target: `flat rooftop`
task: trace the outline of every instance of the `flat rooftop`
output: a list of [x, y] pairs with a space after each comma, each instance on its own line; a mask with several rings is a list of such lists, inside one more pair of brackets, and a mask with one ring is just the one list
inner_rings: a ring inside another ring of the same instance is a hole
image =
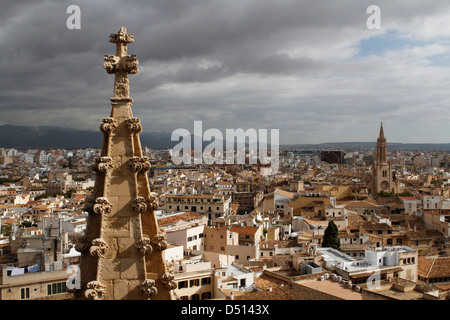
[[373, 250], [380, 251], [390, 251], [407, 252], [412, 252], [416, 251], [416, 250], [410, 247], [404, 245], [402, 246], [385, 246], [381, 247], [373, 248]]
[[317, 251], [319, 251], [324, 257], [327, 256], [332, 259], [336, 261], [351, 262], [353, 262], [357, 260], [353, 258], [348, 255], [337, 250], [332, 248], [318, 248]]
[[316, 280], [311, 280], [307, 281], [299, 281], [294, 283], [317, 291], [331, 295], [335, 297], [340, 298], [346, 300], [363, 300], [361, 293], [349, 288], [345, 285], [341, 283], [329, 280], [322, 280], [324, 281]]

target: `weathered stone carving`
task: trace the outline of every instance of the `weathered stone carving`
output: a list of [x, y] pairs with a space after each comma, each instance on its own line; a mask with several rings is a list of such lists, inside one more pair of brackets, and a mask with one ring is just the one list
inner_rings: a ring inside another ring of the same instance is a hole
[[109, 247], [108, 246], [104, 240], [100, 238], [99, 238], [92, 240], [92, 245], [89, 250], [90, 254], [94, 256], [102, 257], [107, 251]]
[[150, 170], [150, 166], [149, 159], [148, 157], [133, 157], [129, 160], [130, 162], [130, 168], [136, 172], [142, 171], [146, 171]]
[[124, 69], [130, 74], [137, 74], [138, 72], [138, 67], [139, 61], [138, 63], [137, 55], [130, 55], [132, 56], [128, 56], [124, 57]]
[[126, 28], [123, 27], [122, 26], [117, 34], [110, 34], [110, 40], [108, 40], [112, 43], [133, 43], [134, 41], [134, 34], [129, 34], [126, 32]]
[[161, 279], [161, 283], [164, 285], [167, 290], [174, 290], [176, 287], [177, 289], [177, 284], [174, 280], [174, 275], [170, 273], [165, 273], [162, 277]]
[[158, 234], [154, 236], [151, 243], [153, 248], [161, 251], [167, 249], [167, 244], [166, 240], [167, 238], [167, 234], [164, 232], [159, 232]]
[[174, 264], [170, 262], [166, 262], [166, 273], [174, 274], [175, 273], [175, 269]]
[[136, 248], [137, 248], [138, 252], [144, 255], [151, 253], [153, 250], [152, 246], [151, 245], [151, 240], [148, 238], [145, 237], [143, 238], [135, 244]]
[[106, 70], [108, 74], [112, 74], [116, 72], [118, 69], [118, 64], [120, 60], [120, 58], [116, 56], [110, 55], [104, 55], [104, 58], [105, 62], [103, 65], [103, 66]]
[[115, 96], [118, 97], [128, 97], [129, 95], [129, 81], [127, 73], [123, 72], [121, 72], [116, 74], [115, 85]]
[[110, 134], [116, 127], [117, 129], [117, 120], [113, 118], [109, 117], [103, 119], [103, 123], [100, 126], [100, 130], [105, 133]]
[[159, 206], [159, 200], [157, 196], [157, 193], [152, 192], [150, 195], [148, 203], [151, 210], [157, 210]]
[[127, 122], [127, 126], [129, 130], [133, 133], [139, 133], [142, 131], [142, 127], [140, 123], [140, 119], [138, 118], [130, 118], [126, 120]]
[[105, 286], [103, 286], [100, 282], [96, 281], [92, 281], [87, 284], [87, 288], [84, 293], [86, 298], [89, 299], [98, 300], [102, 299], [105, 295]]
[[83, 208], [84, 211], [90, 212], [90, 211], [92, 208], [94, 201], [93, 197], [91, 196], [93, 195], [89, 195], [88, 197], [87, 195]]
[[106, 197], [99, 197], [95, 199], [95, 203], [93, 206], [93, 212], [99, 214], [104, 215], [110, 213], [112, 209], [112, 205], [111, 205]]
[[103, 156], [105, 157], [96, 158], [93, 167], [94, 170], [98, 172], [106, 173], [114, 168], [114, 162], [112, 158], [111, 157]]
[[140, 213], [141, 213], [147, 210], [147, 205], [144, 197], [138, 196], [131, 204], [134, 210]]
[[155, 295], [159, 292], [158, 291], [156, 287], [155, 281], [150, 279], [146, 279], [139, 287], [142, 294], [148, 297], [149, 300], [150, 298], [150, 297]]
[[81, 252], [85, 251], [89, 248], [91, 244], [88, 240], [86, 236], [83, 236], [79, 238], [75, 246], [75, 250], [79, 252]]

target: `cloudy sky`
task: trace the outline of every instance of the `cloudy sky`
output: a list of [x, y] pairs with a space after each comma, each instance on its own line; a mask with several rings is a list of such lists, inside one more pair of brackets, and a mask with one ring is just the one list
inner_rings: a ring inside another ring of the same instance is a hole
[[[109, 41], [109, 34], [117, 32], [122, 25], [135, 35], [135, 43], [129, 45], [129, 54], [138, 54], [139, 74], [130, 76], [134, 116], [139, 117], [145, 131], [172, 131], [178, 128], [185, 128], [193, 133], [194, 120], [203, 120], [203, 128], [234, 129], [279, 129], [281, 144], [359, 141], [376, 141], [381, 120], [389, 142], [450, 143], [450, 3], [440, 0], [204, 0], [99, 0], [16, 0], [3, 3], [0, 13], [1, 67], [0, 88], [0, 124], [35, 126], [45, 125], [97, 130], [102, 118], [109, 116], [114, 76], [103, 70], [103, 54], [114, 54], [116, 48]], [[81, 30], [68, 29], [66, 22], [70, 15], [66, 12], [68, 5], [77, 5], [81, 10]], [[366, 9], [375, 3], [381, 10], [381, 30], [371, 30], [366, 26], [371, 14]]]

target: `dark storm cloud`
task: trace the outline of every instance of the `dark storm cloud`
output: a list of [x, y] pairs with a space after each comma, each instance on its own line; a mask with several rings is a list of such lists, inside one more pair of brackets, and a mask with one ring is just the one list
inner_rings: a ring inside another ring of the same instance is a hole
[[[380, 90], [391, 93], [402, 92], [404, 96], [416, 88], [407, 79], [407, 70], [401, 69], [393, 76], [397, 60], [351, 60], [356, 53], [359, 41], [374, 36], [366, 29], [367, 7], [374, 1], [250, 0], [238, 1], [182, 0], [86, 1], [31, 1], [20, 0], [4, 3], [0, 12], [1, 67], [0, 88], [2, 123], [37, 125], [57, 125], [86, 128], [97, 130], [100, 119], [109, 113], [109, 98], [112, 94], [113, 76], [106, 73], [102, 66], [104, 54], [113, 54], [115, 50], [108, 37], [122, 26], [135, 35], [136, 42], [129, 46], [129, 53], [138, 55], [141, 65], [139, 74], [131, 76], [131, 91], [135, 102], [134, 111], [149, 130], [172, 130], [198, 120], [208, 121], [207, 126], [221, 128], [248, 127], [283, 128], [286, 136], [307, 130], [328, 128], [338, 119], [353, 123], [352, 116], [358, 115], [360, 123], [367, 123], [365, 118], [377, 115], [375, 111], [395, 114], [399, 107], [388, 99], [379, 98]], [[394, 25], [405, 34], [420, 19], [444, 11], [445, 3], [438, 1], [399, 0], [395, 1], [377, 1], [383, 9], [383, 25]], [[67, 7], [73, 3], [81, 8], [81, 30], [66, 29]], [[424, 70], [418, 70], [418, 77], [426, 78]], [[333, 74], [345, 74], [341, 80]], [[426, 100], [427, 96], [414, 101]]]

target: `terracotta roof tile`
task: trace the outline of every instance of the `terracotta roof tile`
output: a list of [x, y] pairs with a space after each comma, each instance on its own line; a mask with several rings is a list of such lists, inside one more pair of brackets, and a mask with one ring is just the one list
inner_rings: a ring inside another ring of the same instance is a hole
[[[240, 294], [235, 292], [235, 300], [292, 300], [292, 291], [290, 287], [286, 282], [282, 281], [270, 276], [263, 274], [254, 281], [257, 287], [263, 290], [258, 290], [255, 292], [248, 292]], [[269, 288], [272, 288], [270, 293]]]
[[158, 219], [158, 225], [161, 226], [165, 226], [173, 224], [181, 220], [187, 221], [200, 218], [204, 216], [203, 215], [198, 213], [187, 212], [185, 213], [171, 216], [167, 217], [163, 217]]
[[385, 223], [367, 222], [361, 224], [363, 226], [365, 230], [392, 230], [392, 227]]
[[418, 258], [418, 275], [426, 278], [430, 278], [449, 277], [450, 275], [450, 257], [441, 257], [431, 258], [420, 256]]
[[232, 225], [230, 228], [230, 231], [237, 232], [235, 233], [246, 235], [253, 235], [258, 231], [259, 227], [246, 227], [236, 226]]
[[438, 237], [443, 237], [442, 233], [437, 230], [419, 230], [417, 231], [407, 231], [405, 235], [409, 238], [414, 240], [419, 239], [430, 239]]

